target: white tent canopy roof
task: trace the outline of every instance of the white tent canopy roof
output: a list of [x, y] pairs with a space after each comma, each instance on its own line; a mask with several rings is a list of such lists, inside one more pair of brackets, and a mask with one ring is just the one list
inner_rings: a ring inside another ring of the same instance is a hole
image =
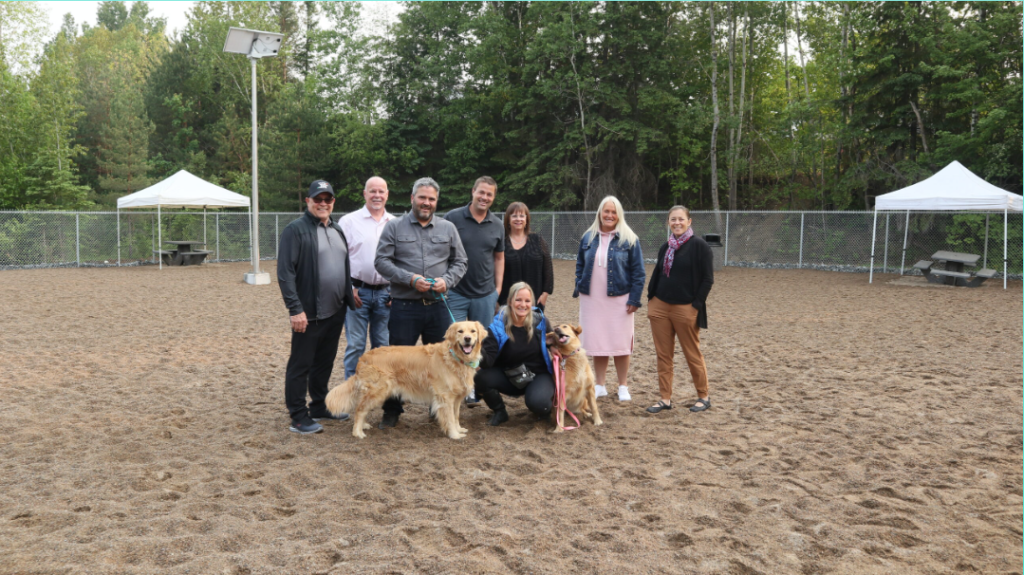
[[204, 180], [184, 170], [181, 170], [161, 182], [117, 200], [117, 209], [148, 207], [189, 208], [224, 207], [240, 207], [249, 208], [250, 198], [215, 185]]
[[875, 210], [920, 211], [963, 211], [967, 210], [986, 211], [1002, 211], [1006, 210], [1019, 212], [1024, 210], [1024, 200], [1022, 196], [1000, 189], [977, 176], [957, 161], [953, 162], [929, 178], [913, 185], [890, 193], [878, 196], [875, 203]]

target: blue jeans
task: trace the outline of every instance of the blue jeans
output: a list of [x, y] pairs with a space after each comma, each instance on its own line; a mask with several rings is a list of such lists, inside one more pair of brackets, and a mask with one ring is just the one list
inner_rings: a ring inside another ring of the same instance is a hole
[[390, 313], [390, 308], [386, 305], [390, 294], [388, 288], [373, 290], [360, 286], [358, 293], [363, 305], [357, 309], [348, 311], [345, 322], [345, 331], [347, 343], [344, 357], [345, 375], [346, 380], [355, 373], [359, 358], [365, 352], [368, 330], [371, 341], [371, 349], [388, 345], [389, 341], [389, 332], [388, 325]]
[[[393, 299], [389, 324], [389, 341], [391, 346], [414, 346], [420, 339], [424, 345], [442, 342], [448, 329], [452, 322], [443, 303], [439, 300], [426, 306], [422, 300]], [[401, 398], [390, 397], [383, 405], [384, 414], [400, 414], [404, 412]], [[425, 299], [433, 300], [429, 293]]]
[[498, 298], [498, 292], [491, 292], [486, 296], [478, 298], [468, 298], [450, 290], [447, 295], [449, 306], [456, 322], [465, 321], [478, 321], [486, 327], [490, 326], [495, 314], [495, 308]]

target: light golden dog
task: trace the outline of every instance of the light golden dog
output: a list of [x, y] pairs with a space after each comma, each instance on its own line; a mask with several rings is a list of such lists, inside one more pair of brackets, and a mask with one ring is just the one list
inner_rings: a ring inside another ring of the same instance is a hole
[[[577, 414], [589, 417], [595, 426], [603, 425], [596, 402], [595, 376], [577, 334], [583, 333], [579, 325], [562, 324], [553, 327], [553, 331], [546, 334], [546, 340], [549, 348], [561, 356], [562, 375], [566, 391], [565, 395], [567, 408]], [[556, 427], [553, 432], [561, 432], [564, 425], [564, 411], [560, 409], [556, 411]]]
[[388, 398], [397, 397], [419, 403], [429, 404], [442, 430], [452, 439], [462, 439], [468, 430], [459, 426], [459, 411], [464, 399], [473, 387], [473, 379], [481, 357], [481, 344], [487, 333], [485, 327], [478, 322], [457, 322], [448, 328], [443, 342], [420, 346], [379, 347], [366, 353], [361, 357], [354, 375], [330, 391], [326, 398], [327, 409], [334, 414], [353, 413], [353, 435], [358, 438], [365, 438], [364, 430], [371, 426], [365, 420], [371, 410], [379, 409]]

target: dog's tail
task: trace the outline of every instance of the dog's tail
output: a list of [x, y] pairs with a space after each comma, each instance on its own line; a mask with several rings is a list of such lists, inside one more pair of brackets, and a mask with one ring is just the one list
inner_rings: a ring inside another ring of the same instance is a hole
[[337, 415], [343, 413], [350, 413], [355, 406], [356, 375], [354, 375], [330, 391], [325, 399], [326, 407], [332, 414]]

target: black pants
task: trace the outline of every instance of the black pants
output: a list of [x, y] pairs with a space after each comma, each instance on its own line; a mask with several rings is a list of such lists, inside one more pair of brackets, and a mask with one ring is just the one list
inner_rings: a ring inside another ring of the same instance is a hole
[[533, 380], [523, 390], [514, 386], [501, 368], [492, 367], [479, 370], [474, 377], [475, 391], [477, 396], [483, 399], [489, 408], [496, 411], [505, 407], [501, 394], [516, 397], [525, 396], [524, 401], [528, 409], [539, 417], [543, 418], [548, 416], [552, 409], [552, 404], [555, 388], [554, 380], [550, 374], [544, 373], [536, 374]]
[[[448, 328], [451, 324], [451, 319], [444, 303], [440, 301], [427, 305], [420, 300], [393, 299], [389, 319], [389, 346], [414, 346], [420, 338], [425, 345], [443, 341]], [[404, 412], [401, 399], [389, 398], [383, 405], [384, 414], [400, 414]], [[430, 293], [425, 296], [430, 299]]]
[[[328, 385], [334, 365], [338, 349], [340, 336], [345, 322], [346, 310], [343, 309], [329, 318], [309, 321], [305, 333], [292, 332], [290, 355], [286, 370], [285, 393], [285, 401], [292, 420], [297, 421], [310, 414], [319, 415], [324, 414], [326, 410], [324, 401], [328, 391]], [[310, 397], [308, 409], [306, 402], [307, 389]]]

